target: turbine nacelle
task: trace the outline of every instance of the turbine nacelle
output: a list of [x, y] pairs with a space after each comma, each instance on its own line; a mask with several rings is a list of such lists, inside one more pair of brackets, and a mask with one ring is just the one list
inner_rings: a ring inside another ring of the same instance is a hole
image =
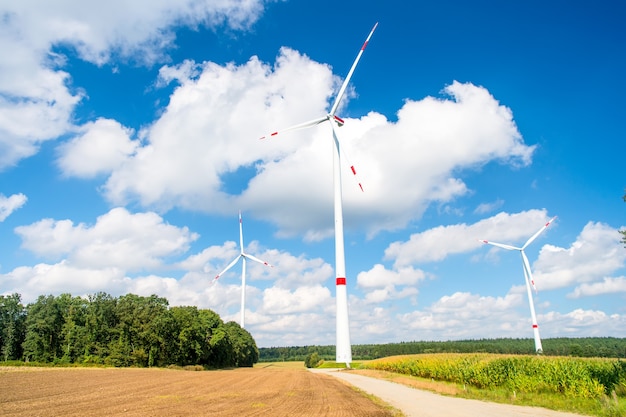
[[332, 118], [336, 123], [339, 127], [343, 126], [345, 122], [344, 121], [344, 120], [335, 115], [330, 115], [329, 113], [329, 120], [332, 116]]

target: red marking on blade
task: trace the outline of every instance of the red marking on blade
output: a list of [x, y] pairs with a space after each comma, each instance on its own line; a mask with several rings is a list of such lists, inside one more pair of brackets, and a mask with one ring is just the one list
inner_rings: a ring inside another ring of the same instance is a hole
[[336, 285], [346, 285], [346, 278], [342, 277], [337, 277], [336, 280]]
[[537, 324], [533, 324], [532, 328], [533, 327], [534, 328], [538, 328], [538, 325]]
[[350, 167], [354, 175], [356, 175], [356, 172], [354, 166], [352, 166]]
[[361, 49], [361, 51], [364, 51], [368, 44], [368, 41], [365, 41]]
[[278, 132], [273, 132], [273, 134], [272, 132], [270, 136], [274, 136], [278, 134]]
[[364, 191], [363, 187], [361, 183], [358, 184], [362, 192], [364, 192]]
[[341, 125], [343, 125], [345, 123], [343, 119], [339, 118], [338, 116], [334, 116], [334, 119]]

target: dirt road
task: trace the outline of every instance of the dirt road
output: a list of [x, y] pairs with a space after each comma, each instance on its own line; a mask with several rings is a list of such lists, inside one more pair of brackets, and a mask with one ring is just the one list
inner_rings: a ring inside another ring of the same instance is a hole
[[425, 391], [412, 388], [397, 383], [355, 374], [354, 372], [329, 369], [315, 369], [311, 372], [327, 374], [346, 381], [362, 390], [379, 398], [394, 407], [402, 411], [406, 417], [500, 417], [504, 416], [511, 417], [581, 417], [576, 414], [560, 412], [534, 407], [527, 407], [493, 403], [444, 396]]

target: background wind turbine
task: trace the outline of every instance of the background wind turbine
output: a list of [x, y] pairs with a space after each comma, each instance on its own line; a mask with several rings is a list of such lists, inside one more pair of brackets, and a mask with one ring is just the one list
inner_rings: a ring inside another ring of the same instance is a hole
[[239, 259], [242, 259], [242, 279], [241, 302], [241, 318], [240, 324], [243, 329], [245, 325], [245, 299], [246, 277], [246, 258], [268, 266], [273, 267], [270, 264], [251, 255], [244, 252], [243, 236], [242, 227], [242, 221], [241, 210], [239, 214], [240, 254], [221, 272], [214, 278], [213, 283], [217, 280], [225, 273], [236, 264]]
[[[341, 149], [336, 130], [335, 123], [340, 127], [345, 123], [336, 113], [351, 77], [366, 47], [378, 24], [377, 22], [370, 32], [351, 67], [347, 76], [342, 85], [328, 114], [319, 118], [283, 129], [261, 138], [272, 137], [285, 132], [310, 127], [328, 121], [331, 127], [334, 144], [333, 174], [334, 192], [335, 245], [336, 298], [336, 362], [345, 363], [348, 367], [352, 360], [347, 299], [345, 261], [343, 227], [341, 168]], [[356, 176], [356, 170], [351, 166], [352, 173]]]
[[531, 314], [532, 324], [534, 335], [535, 347], [536, 353], [542, 353], [543, 350], [540, 338], [532, 295], [531, 286], [536, 290], [529, 262], [524, 250], [531, 243], [557, 218], [554, 217], [549, 221], [538, 231], [521, 247], [515, 247], [510, 245], [493, 242], [485, 240], [480, 240], [478, 241], [508, 250], [516, 250], [520, 251], [525, 279], [527, 292]]

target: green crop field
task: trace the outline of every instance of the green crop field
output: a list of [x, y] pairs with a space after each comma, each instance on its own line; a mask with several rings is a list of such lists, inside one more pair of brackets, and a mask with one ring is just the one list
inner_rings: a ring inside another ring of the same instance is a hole
[[365, 363], [361, 366], [366, 369], [373, 369], [463, 385], [463, 392], [474, 393], [467, 396], [528, 405], [534, 405], [598, 416], [626, 416], [626, 361], [611, 359], [592, 359], [522, 355], [476, 354], [421, 354], [382, 358]]

